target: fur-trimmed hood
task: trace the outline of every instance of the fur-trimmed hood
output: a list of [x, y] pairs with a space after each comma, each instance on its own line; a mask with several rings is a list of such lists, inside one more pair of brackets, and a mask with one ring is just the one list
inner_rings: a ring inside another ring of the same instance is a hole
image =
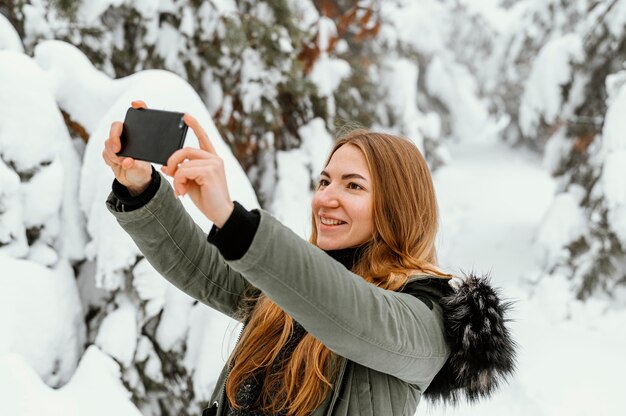
[[482, 398], [489, 398], [505, 380], [514, 373], [515, 369], [517, 343], [512, 338], [506, 323], [511, 320], [506, 316], [513, 303], [501, 300], [497, 290], [491, 286], [489, 277], [485, 275], [479, 277], [471, 272], [451, 279], [432, 277], [416, 280], [406, 285], [403, 292], [410, 293], [419, 298], [432, 308], [431, 300], [438, 302], [443, 309], [446, 338], [451, 350], [450, 357], [425, 391], [423, 396], [433, 402], [456, 404], [462, 397], [471, 402], [475, 402]]

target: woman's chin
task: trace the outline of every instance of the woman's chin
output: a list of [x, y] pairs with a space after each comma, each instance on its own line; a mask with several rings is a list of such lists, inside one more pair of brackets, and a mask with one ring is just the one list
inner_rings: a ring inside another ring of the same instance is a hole
[[329, 250], [336, 250], [348, 247], [340, 241], [335, 241], [324, 239], [322, 240], [318, 239], [318, 243], [317, 244], [320, 249], [328, 251]]

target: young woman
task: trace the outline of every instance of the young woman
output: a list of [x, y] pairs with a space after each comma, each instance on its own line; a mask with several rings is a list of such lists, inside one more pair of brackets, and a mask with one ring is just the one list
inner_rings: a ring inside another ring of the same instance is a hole
[[[337, 141], [321, 174], [312, 203], [312, 236], [307, 243], [263, 210], [248, 211], [230, 199], [222, 162], [197, 120], [186, 114], [185, 120], [199, 139], [201, 149], [183, 148], [172, 155], [161, 172], [173, 178], [173, 188], [147, 163], [117, 156], [122, 123], [114, 122], [102, 156], [116, 176], [106, 205], [157, 271], [187, 294], [245, 324], [238, 342], [221, 375], [205, 415], [413, 415], [422, 395], [455, 403], [462, 396], [472, 400], [491, 394], [501, 379], [514, 371], [514, 344], [504, 323], [507, 304], [500, 301], [486, 279], [473, 276], [455, 277], [438, 270], [435, 246], [438, 218], [436, 198], [428, 166], [419, 151], [408, 139], [357, 129]], [[208, 237], [192, 220], [176, 197], [186, 194], [214, 225]], [[132, 102], [135, 108], [145, 107], [144, 102]]]

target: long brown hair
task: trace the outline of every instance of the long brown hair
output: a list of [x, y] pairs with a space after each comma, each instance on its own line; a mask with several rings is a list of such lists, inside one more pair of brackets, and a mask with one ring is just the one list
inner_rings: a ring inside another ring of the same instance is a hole
[[[400, 290], [412, 274], [418, 273], [448, 277], [453, 277], [438, 270], [435, 243], [438, 226], [438, 210], [434, 188], [428, 165], [417, 147], [406, 138], [359, 129], [342, 136], [335, 144], [326, 161], [326, 166], [337, 149], [345, 145], [355, 145], [364, 156], [372, 178], [374, 235], [352, 271], [371, 283], [388, 290]], [[324, 400], [335, 382], [338, 357], [307, 332], [294, 350], [288, 362], [283, 363], [277, 372], [273, 365], [293, 330], [293, 319], [264, 295], [260, 294], [249, 316], [249, 320], [239, 342], [228, 363], [232, 368], [226, 383], [226, 392], [231, 407], [240, 408], [235, 399], [237, 392], [245, 380], [259, 372], [264, 381], [261, 396], [261, 405], [264, 411], [274, 414], [286, 410], [288, 416], [311, 414]], [[317, 235], [314, 215], [310, 242], [316, 245]]]

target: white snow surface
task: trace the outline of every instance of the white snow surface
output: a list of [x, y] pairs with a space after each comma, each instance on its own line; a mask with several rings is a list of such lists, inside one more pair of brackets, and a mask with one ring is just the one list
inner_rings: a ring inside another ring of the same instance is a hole
[[489, 137], [488, 131], [494, 131], [496, 127], [492, 123], [488, 115], [486, 102], [478, 97], [476, 81], [467, 68], [457, 63], [444, 53], [433, 58], [426, 72], [426, 89], [434, 96], [442, 100], [450, 110], [453, 120], [453, 134], [460, 140], [477, 140], [484, 137]]
[[[193, 89], [179, 77], [167, 71], [145, 71], [115, 81], [95, 69], [77, 48], [62, 42], [44, 41], [37, 46], [34, 59], [13, 51], [0, 51], [1, 78], [13, 80], [0, 85], [0, 145], [4, 158], [19, 168], [39, 166], [41, 160], [53, 160], [28, 182], [21, 182], [12, 167], [0, 162], [0, 195], [6, 207], [0, 215], [0, 237], [8, 235], [24, 236], [24, 225], [47, 218], [46, 212], [55, 212], [48, 234], [65, 230], [70, 235], [82, 227], [80, 219], [71, 216], [77, 214], [87, 217], [88, 243], [85, 248], [85, 238], [59, 245], [58, 252], [38, 243], [28, 248], [24, 237], [19, 243], [20, 250], [7, 250], [0, 258], [4, 272], [0, 284], [1, 308], [0, 341], [0, 384], [2, 388], [0, 414], [33, 414], [34, 408], [26, 399], [37, 399], [37, 412], [44, 408], [51, 414], [88, 414], [88, 406], [99, 407], [90, 413], [134, 415], [138, 413], [122, 383], [119, 365], [127, 366], [138, 356], [148, 357], [148, 374], [156, 381], [160, 375], [160, 363], [149, 342], [136, 333], [141, 317], [119, 294], [115, 301], [116, 308], [107, 315], [96, 338], [96, 346], [82, 353], [84, 337], [83, 313], [72, 271], [64, 258], [82, 259], [86, 255], [96, 263], [92, 278], [100, 291], [113, 291], [126, 285], [128, 272], [140, 254], [131, 239], [122, 231], [104, 205], [113, 177], [100, 155], [112, 121], [122, 120], [131, 100], [142, 99], [152, 108], [185, 111], [195, 116], [207, 132], [217, 152], [224, 160], [231, 197], [250, 209], [259, 207], [255, 194], [245, 174], [220, 136], [205, 107]], [[227, 357], [234, 343], [225, 341], [225, 329], [235, 326], [233, 321], [216, 312], [206, 312], [211, 318], [191, 319], [192, 299], [164, 281], [153, 282], [156, 272], [144, 261], [137, 269], [137, 281], [131, 280], [141, 298], [148, 301], [140, 312], [142, 319], [163, 312], [156, 336], [161, 347], [182, 352], [182, 344], [186, 344], [185, 364], [192, 375], [197, 396], [208, 399], [224, 360], [216, 364], [211, 357]], [[57, 155], [73, 147], [57, 106], [62, 108], [91, 134], [82, 158]], [[196, 222], [207, 232], [212, 225], [186, 197], [181, 200]], [[37, 263], [56, 264], [54, 273], [32, 261], [29, 252], [37, 253]], [[190, 130], [184, 145], [198, 147], [196, 135]], [[66, 201], [73, 204], [74, 211], [69, 207], [59, 210]], [[51, 390], [42, 383], [52, 386], [64, 386], [58, 390]], [[19, 260], [6, 256], [22, 257], [28, 255], [28, 260]], [[22, 207], [22, 198], [29, 206]], [[217, 351], [209, 356], [205, 351]]]
[[125, 388], [120, 380], [120, 372], [118, 364], [95, 346], [91, 346], [84, 352], [79, 365], [70, 382], [64, 386], [55, 390], [45, 385], [25, 360], [21, 354], [0, 354], [0, 415], [36, 415], [44, 412], [52, 416], [79, 416], [88, 415], [107, 416], [113, 414], [121, 416], [140, 416], [141, 414], [130, 400], [130, 394]]
[[426, 56], [432, 56], [445, 48], [447, 33], [449, 26], [446, 17], [447, 10], [441, 2], [434, 0], [422, 0], [418, 1], [408, 0], [394, 0], [380, 3], [382, 20], [391, 24], [382, 26], [381, 35], [393, 45], [403, 43], [410, 45]]
[[321, 96], [330, 96], [337, 88], [340, 84], [342, 80], [350, 75], [351, 69], [348, 63], [344, 60], [338, 58], [334, 58], [323, 52], [315, 63], [309, 76], [311, 80], [317, 87]]
[[[397, 118], [404, 134], [408, 137], [415, 143], [417, 147], [423, 150], [423, 136], [429, 136], [434, 139], [440, 137], [440, 120], [436, 114], [436, 128], [430, 128], [427, 119], [417, 106], [417, 88], [419, 73], [419, 68], [406, 58], [388, 59], [380, 75], [381, 85], [384, 92], [385, 100], [395, 118]], [[416, 86], [411, 89], [406, 86]]]
[[2, 270], [0, 277], [0, 354], [18, 353], [48, 385], [57, 386], [64, 384], [72, 377], [81, 354], [84, 335], [83, 314], [72, 270], [68, 265], [60, 265], [55, 269], [50, 269], [31, 261], [16, 259], [0, 253], [0, 263]]
[[0, 50], [11, 50], [17, 52], [23, 52], [23, 47], [22, 42], [16, 30], [15, 29], [4, 15], [0, 14]]
[[566, 192], [556, 196], [541, 223], [536, 241], [537, 245], [536, 250], [537, 254], [541, 259], [542, 264], [546, 265], [555, 264], [558, 260], [562, 260], [566, 259], [568, 255], [565, 247], [582, 236], [587, 236], [588, 232], [587, 222], [578, 200], [574, 195]]
[[[430, 405], [424, 401], [418, 406], [417, 416], [467, 416], [524, 415], [555, 416], [564, 414], [617, 416], [623, 414], [626, 399], [621, 391], [621, 376], [626, 370], [626, 361], [621, 359], [626, 343], [625, 332], [616, 330], [626, 323], [625, 293], [616, 293], [618, 304], [596, 295], [583, 303], [572, 299], [569, 278], [557, 274], [546, 278], [535, 253], [540, 224], [551, 204], [556, 184], [541, 167], [541, 161], [529, 152], [519, 149], [514, 150], [499, 142], [461, 143], [451, 148], [452, 162], [435, 173], [434, 178], [441, 214], [441, 230], [438, 237], [440, 264], [447, 270], [457, 274], [459, 269], [491, 274], [493, 285], [501, 288], [503, 298], [515, 301], [510, 324], [513, 336], [520, 345], [516, 376], [490, 399], [471, 406], [463, 403], [457, 408], [443, 408]], [[563, 238], [556, 234], [554, 245]]]
[[117, 309], [107, 315], [101, 324], [96, 338], [95, 343], [102, 351], [114, 358], [125, 367], [130, 366], [134, 357], [137, 344], [138, 335], [137, 320], [137, 312], [133, 305], [123, 295], [117, 296]]
[[[77, 207], [78, 156], [73, 146], [49, 85], [46, 73], [39, 68], [34, 60], [21, 53], [12, 51], [0, 51], [0, 79], [11, 79], [11, 82], [0, 82], [0, 153], [2, 157], [0, 164], [0, 200], [3, 207], [0, 214], [0, 240], [3, 244], [0, 250], [17, 257], [28, 257], [45, 265], [54, 265], [59, 255], [65, 258], [76, 260], [81, 258], [85, 240], [82, 218]], [[26, 233], [28, 229], [39, 229], [38, 247], [33, 246], [29, 249], [26, 245]], [[21, 182], [16, 172], [23, 176]]]
[[608, 108], [603, 129], [602, 146], [599, 153], [599, 157], [604, 160], [604, 164], [601, 179], [602, 186], [609, 210], [608, 219], [611, 229], [615, 232], [623, 247], [626, 247], [626, 139], [624, 135], [626, 124], [623, 115], [626, 110], [626, 85], [625, 81], [626, 71], [622, 71], [607, 80], [613, 84], [608, 86], [611, 93], [608, 100]]
[[550, 124], [554, 123], [562, 107], [562, 87], [571, 81], [572, 73], [572, 65], [582, 62], [584, 56], [582, 39], [574, 32], [561, 37], [550, 40], [542, 48], [534, 61], [532, 69], [526, 83], [520, 106], [519, 117], [519, 123], [524, 135], [532, 137], [541, 121]]

